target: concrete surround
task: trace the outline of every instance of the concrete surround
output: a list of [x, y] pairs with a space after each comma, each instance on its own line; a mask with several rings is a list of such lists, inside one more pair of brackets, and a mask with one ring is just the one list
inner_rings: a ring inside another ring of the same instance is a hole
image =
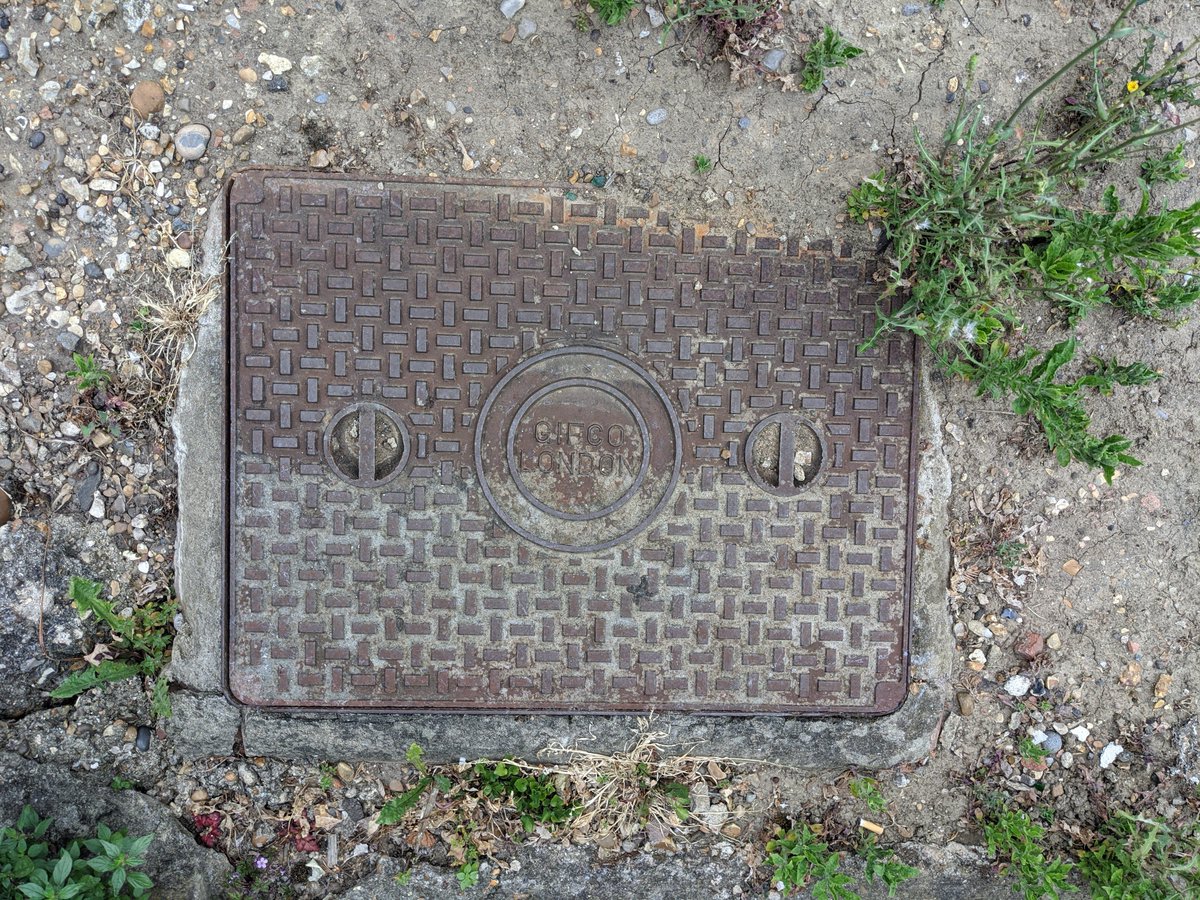
[[[223, 524], [225, 305], [224, 293], [203, 315], [193, 353], [183, 373], [174, 421], [180, 509], [175, 578], [185, 623], [176, 640], [171, 669], [175, 715], [167, 722], [176, 748], [189, 757], [229, 754], [239, 740], [244, 754], [296, 758], [382, 760], [402, 758], [409, 743], [418, 742], [433, 761], [509, 756], [549, 759], [546, 746], [579, 743], [606, 753], [626, 745], [637, 725], [637, 716], [464, 714], [280, 713], [238, 707], [223, 694]], [[873, 718], [818, 718], [663, 715], [654, 717], [655, 730], [670, 731], [670, 741], [706, 754], [759, 759], [807, 769], [882, 768], [927, 757], [938, 734], [949, 695], [954, 646], [945, 599], [949, 554], [946, 538], [950, 470], [942, 452], [940, 413], [923, 383], [920, 414], [921, 449], [918, 471], [909, 697], [895, 714]], [[224, 215], [212, 217], [204, 242], [204, 275], [224, 275]]]

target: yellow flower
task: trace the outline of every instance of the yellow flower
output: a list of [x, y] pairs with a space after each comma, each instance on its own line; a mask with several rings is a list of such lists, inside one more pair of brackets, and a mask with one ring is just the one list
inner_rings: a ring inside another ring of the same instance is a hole
[[1140, 83], [1136, 80], [1131, 80], [1127, 82], [1126, 87], [1128, 92], [1131, 93], [1137, 92], [1140, 88]]

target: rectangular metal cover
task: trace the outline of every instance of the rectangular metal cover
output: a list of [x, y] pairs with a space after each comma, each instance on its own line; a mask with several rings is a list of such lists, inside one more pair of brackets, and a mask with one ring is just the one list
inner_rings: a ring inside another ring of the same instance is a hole
[[860, 346], [876, 325], [879, 294], [870, 266], [829, 244], [682, 227], [663, 214], [531, 185], [249, 171], [236, 176], [230, 188], [227, 683], [234, 699], [253, 706], [381, 710], [862, 714], [894, 711], [906, 695], [913, 492], [914, 356], [911, 338], [894, 334], [869, 351]]

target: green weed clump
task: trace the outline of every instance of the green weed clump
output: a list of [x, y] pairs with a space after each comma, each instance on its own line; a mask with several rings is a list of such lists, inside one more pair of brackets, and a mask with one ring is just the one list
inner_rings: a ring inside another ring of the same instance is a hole
[[1008, 873], [1015, 877], [1014, 892], [1021, 894], [1025, 900], [1040, 900], [1044, 897], [1058, 897], [1065, 893], [1075, 892], [1076, 888], [1067, 880], [1074, 866], [1058, 858], [1047, 858], [1044, 849], [1045, 828], [1033, 822], [1025, 811], [1003, 810], [985, 822], [984, 831], [989, 856], [995, 857], [1006, 863]]
[[1093, 898], [1097, 900], [1164, 900], [1168, 898], [1200, 896], [1200, 823], [1174, 827], [1160, 820], [1118, 811], [1107, 822], [1100, 841], [1081, 855], [1078, 869], [1087, 881]]
[[522, 826], [526, 832], [532, 832], [537, 824], [555, 825], [568, 821], [575, 816], [578, 810], [566, 801], [549, 775], [526, 772], [514, 764], [501, 761], [494, 764], [480, 762], [475, 764], [474, 772], [481, 784], [481, 792], [488, 797], [500, 800], [509, 800], [518, 812]]
[[833, 28], [825, 26], [822, 39], [814, 43], [805, 56], [801, 80], [801, 86], [804, 91], [811, 93], [816, 91], [824, 82], [829, 70], [844, 66], [851, 60], [862, 54], [862, 49], [851, 45]]
[[[989, 126], [982, 103], [971, 103], [975, 61], [971, 60], [959, 110], [939, 149], [931, 149], [918, 131], [915, 157], [894, 174], [880, 173], [849, 193], [848, 208], [853, 218], [875, 221], [882, 230], [891, 264], [884, 296], [903, 298], [894, 312], [882, 313], [868, 347], [899, 329], [919, 336], [943, 370], [975, 383], [979, 395], [1011, 399], [1014, 411], [1038, 422], [1059, 465], [1076, 460], [1112, 478], [1119, 465], [1139, 466], [1125, 435], [1094, 435], [1086, 401], [1093, 393], [1110, 394], [1116, 387], [1145, 384], [1159, 377], [1148, 365], [1093, 357], [1080, 366], [1073, 329], [1092, 311], [1107, 306], [1135, 316], [1159, 318], [1192, 306], [1200, 296], [1195, 260], [1200, 258], [1200, 202], [1172, 210], [1155, 201], [1152, 187], [1184, 177], [1183, 150], [1154, 150], [1198, 123], [1197, 76], [1190, 57], [1200, 38], [1162, 53], [1154, 36], [1148, 36], [1127, 72], [1106, 52], [1138, 33], [1126, 20], [1138, 0], [1132, 0], [1109, 30], [1039, 85], [1001, 123]], [[1040, 110], [1030, 125], [1022, 120], [1034, 100], [1083, 66], [1075, 91], [1057, 108]], [[1068, 335], [1047, 348], [1026, 324], [1025, 316], [1048, 308]], [[1142, 159], [1137, 197], [1123, 200], [1111, 180], [1113, 164]]]
[[610, 26], [619, 24], [627, 18], [636, 5], [636, 0], [590, 0], [589, 4], [595, 11], [601, 21]]
[[788, 830], [777, 828], [776, 837], [766, 843], [766, 863], [773, 867], [772, 882], [783, 894], [793, 893], [807, 887], [812, 895], [820, 900], [854, 900], [859, 896], [849, 888], [854, 879], [840, 871], [841, 855], [821, 841], [811, 826], [806, 824]]
[[173, 623], [176, 607], [172, 602], [153, 602], [134, 608], [130, 617], [120, 616], [111, 602], [100, 597], [101, 584], [84, 578], [72, 577], [68, 593], [82, 619], [90, 614], [111, 631], [111, 643], [99, 645], [91, 656], [100, 657], [83, 669], [69, 674], [51, 693], [51, 698], [68, 699], [95, 688], [104, 683], [139, 677], [153, 678], [152, 708], [156, 716], [169, 716], [171, 712], [167, 679], [160, 676], [169, 659], [174, 630]]
[[73, 841], [61, 848], [55, 848], [45, 836], [53, 820], [40, 818], [33, 807], [26, 805], [14, 826], [5, 829], [0, 834], [0, 896], [36, 900], [106, 900], [110, 898], [143, 897], [153, 886], [151, 879], [138, 869], [144, 865], [146, 851], [153, 840], [153, 834], [131, 839], [122, 831], [113, 832], [102, 823], [98, 824], [95, 837]]

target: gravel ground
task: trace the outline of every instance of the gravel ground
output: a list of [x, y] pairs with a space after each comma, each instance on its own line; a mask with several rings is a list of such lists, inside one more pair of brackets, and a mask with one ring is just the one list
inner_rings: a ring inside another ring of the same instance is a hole
[[[0, 485], [12, 499], [13, 521], [0, 529], [0, 649], [4, 654], [0, 748], [76, 777], [124, 778], [235, 863], [269, 855], [271, 881], [316, 897], [389, 879], [415, 856], [441, 867], [455, 862], [453, 844], [426, 832], [379, 834], [370, 819], [385, 797], [412, 784], [412, 768], [245, 758], [184, 760], [155, 725], [143, 686], [127, 681], [64, 703], [45, 693], [97, 637], [74, 620], [65, 591], [71, 574], [100, 580], [121, 609], [168, 597], [172, 581], [176, 490], [167, 417], [175, 372], [209, 286], [196, 273], [193, 244], [227, 173], [244, 165], [591, 182], [618, 196], [719, 226], [845, 239], [866, 251], [871, 237], [843, 214], [845, 191], [910, 147], [913, 124], [935, 134], [950, 115], [967, 57], [980, 55], [978, 90], [999, 110], [1108, 24], [1117, 9], [1110, 2], [887, 4], [790, 4], [775, 29], [732, 67], [695, 28], [665, 33], [641, 7], [627, 23], [609, 28], [568, 2], [505, 2], [450, 3], [355, 0], [220, 3], [137, 0], [32, 0], [0, 9], [0, 293]], [[981, 858], [920, 849], [980, 844], [970, 786], [1002, 795], [1015, 807], [1051, 807], [1061, 836], [1085, 832], [1114, 804], [1171, 819], [1192, 814], [1200, 772], [1195, 624], [1200, 545], [1197, 535], [1195, 325], [1161, 328], [1096, 316], [1081, 328], [1088, 350], [1153, 361], [1165, 379], [1108, 399], [1096, 425], [1129, 434], [1144, 465], [1109, 484], [1089, 471], [1055, 468], [1023, 420], [937, 377], [933, 383], [954, 475], [948, 601], [960, 649], [956, 701], [927, 760], [876, 775], [888, 811], [872, 812], [839, 774], [738, 769], [723, 820], [695, 837], [697, 858], [762, 862], [762, 835], [790, 814], [824, 822], [835, 834], [874, 814], [903, 855], [953, 880]], [[794, 90], [794, 67], [826, 23], [866, 51], [812, 95]], [[1200, 31], [1195, 4], [1154, 2], [1143, 14], [1170, 43]], [[600, 851], [638, 868], [682, 849], [644, 832]], [[761, 867], [728, 887], [730, 896], [769, 889]], [[1172, 188], [1179, 203], [1197, 198], [1196, 176]], [[1044, 759], [1021, 758], [1025, 737], [1048, 752]], [[697, 153], [714, 161], [711, 173], [696, 172]]]

